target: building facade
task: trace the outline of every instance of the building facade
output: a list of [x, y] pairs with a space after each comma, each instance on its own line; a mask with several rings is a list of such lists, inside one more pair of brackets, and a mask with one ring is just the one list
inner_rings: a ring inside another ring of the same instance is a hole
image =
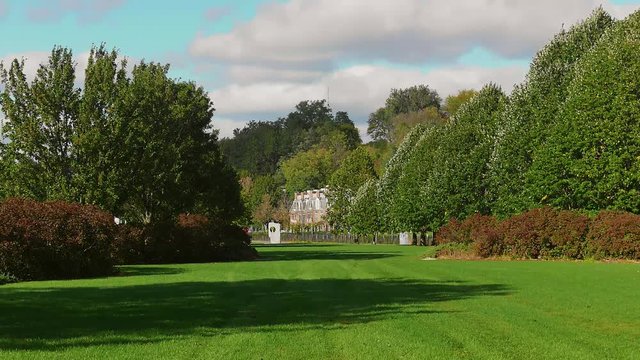
[[300, 226], [315, 227], [319, 229], [328, 230], [328, 225], [326, 219], [327, 211], [329, 207], [329, 204], [327, 196], [328, 190], [325, 188], [317, 190], [309, 190], [302, 192], [296, 193], [289, 212], [290, 216], [290, 224], [293, 226]]

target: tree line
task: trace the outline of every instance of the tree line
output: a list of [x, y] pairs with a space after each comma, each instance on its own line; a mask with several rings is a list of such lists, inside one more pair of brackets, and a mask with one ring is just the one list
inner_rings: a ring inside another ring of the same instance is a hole
[[[636, 45], [640, 30], [640, 13], [634, 13], [625, 20], [617, 21], [599, 7], [589, 18], [558, 34], [535, 56], [525, 80], [507, 96], [496, 84], [489, 84], [461, 105], [448, 121], [440, 122], [421, 122], [409, 131], [386, 164], [380, 177], [367, 180], [342, 207], [341, 227], [348, 231], [364, 234], [407, 231], [414, 232], [436, 231], [451, 218], [465, 219], [474, 214], [494, 215], [503, 218], [543, 206], [594, 213], [604, 209], [640, 212], [640, 98], [637, 88], [640, 71], [640, 54]], [[373, 114], [370, 124], [379, 125], [379, 111]], [[372, 135], [388, 138], [390, 131], [376, 131]]]

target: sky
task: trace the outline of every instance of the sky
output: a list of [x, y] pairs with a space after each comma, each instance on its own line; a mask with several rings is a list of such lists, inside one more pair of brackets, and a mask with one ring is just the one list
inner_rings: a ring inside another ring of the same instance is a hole
[[225, 137], [251, 120], [274, 120], [289, 113], [299, 101], [328, 99], [334, 111], [347, 111], [364, 136], [368, 114], [382, 106], [391, 89], [425, 84], [438, 91], [442, 98], [466, 88], [478, 89], [490, 81], [499, 84], [507, 92], [523, 80], [532, 57], [554, 34], [588, 16], [600, 4], [615, 17], [620, 19], [640, 8], [639, 0], [244, 0], [0, 0], [0, 30], [4, 36], [0, 46], [0, 60], [7, 62], [15, 58], [25, 58], [27, 74], [33, 76], [38, 65], [45, 60], [55, 44], [73, 49], [78, 66], [78, 83], [82, 81], [82, 72], [91, 45], [104, 43], [135, 62], [144, 60], [171, 64], [171, 77], [197, 82], [208, 91], [216, 109], [212, 125]]

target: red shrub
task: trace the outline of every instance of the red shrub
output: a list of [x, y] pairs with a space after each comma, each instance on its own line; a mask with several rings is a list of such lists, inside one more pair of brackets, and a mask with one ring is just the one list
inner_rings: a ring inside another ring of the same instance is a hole
[[543, 234], [547, 247], [541, 248], [541, 253], [542, 257], [551, 258], [559, 257], [579, 259], [584, 257], [584, 247], [586, 234], [589, 228], [590, 222], [589, 216], [573, 211], [562, 210], [555, 212], [555, 216], [548, 218], [546, 230]]
[[498, 223], [497, 219], [492, 216], [483, 215], [476, 213], [461, 222], [455, 219], [451, 219], [448, 224], [439, 229], [436, 240], [436, 244], [455, 243], [462, 243], [469, 244], [475, 242], [478, 237], [484, 237], [489, 233], [495, 231]]
[[592, 222], [588, 233], [586, 237], [586, 255], [598, 258], [635, 259], [640, 259], [640, 215], [625, 212], [601, 211], [598, 215]]
[[79, 278], [112, 274], [113, 268], [110, 253], [110, 242], [116, 228], [111, 215], [95, 207], [68, 203], [60, 201], [43, 203], [30, 200], [13, 198], [0, 204], [0, 272], [21, 280]]
[[550, 241], [547, 237], [548, 232], [547, 228], [550, 222], [556, 215], [556, 209], [548, 208], [543, 208], [533, 209], [518, 215], [513, 216], [503, 221], [500, 226], [500, 231], [503, 236], [505, 254], [519, 258], [539, 258], [546, 248], [550, 247]]
[[476, 255], [482, 257], [501, 256], [504, 252], [504, 246], [503, 237], [499, 230], [496, 221], [496, 226], [483, 228], [478, 230], [475, 235], [474, 238], [473, 248]]
[[470, 235], [466, 229], [463, 229], [462, 224], [463, 223], [453, 217], [448, 223], [440, 228], [436, 234], [434, 241], [435, 240], [436, 245], [441, 245], [451, 243], [468, 243]]

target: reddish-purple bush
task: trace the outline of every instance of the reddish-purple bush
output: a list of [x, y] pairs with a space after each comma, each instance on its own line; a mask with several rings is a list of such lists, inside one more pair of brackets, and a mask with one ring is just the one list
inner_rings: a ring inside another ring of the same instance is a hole
[[556, 258], [558, 257], [580, 259], [584, 257], [584, 251], [585, 239], [590, 223], [589, 217], [583, 214], [574, 211], [563, 210], [556, 211], [554, 215], [547, 218], [548, 223], [545, 232], [543, 232], [546, 246], [541, 249], [541, 256], [545, 258]]
[[475, 242], [478, 237], [483, 237], [492, 232], [495, 232], [498, 222], [495, 217], [476, 213], [461, 222], [456, 219], [451, 219], [446, 225], [439, 229], [436, 239], [436, 244], [457, 243], [462, 243], [469, 244]]
[[503, 237], [499, 229], [497, 221], [495, 226], [482, 228], [477, 230], [474, 236], [475, 242], [474, 240], [473, 247], [474, 251], [477, 256], [487, 258], [485, 257], [499, 256], [504, 253], [504, 246]]
[[500, 231], [503, 237], [504, 247], [505, 254], [511, 256], [519, 258], [539, 258], [544, 248], [548, 246], [549, 240], [546, 238], [549, 219], [555, 217], [556, 211], [550, 208], [539, 208], [530, 210], [521, 214], [513, 216], [503, 221], [500, 225]]
[[640, 259], [640, 215], [625, 212], [603, 211], [591, 222], [590, 228], [586, 236], [586, 255], [591, 257], [600, 258], [631, 259]]
[[548, 207], [531, 210], [511, 217], [501, 222], [491, 216], [475, 214], [461, 222], [454, 219], [438, 231], [437, 244], [459, 243], [464, 244], [472, 244], [475, 254], [480, 257], [486, 257], [507, 255], [518, 258], [583, 258], [583, 254], [586, 234], [590, 221], [586, 215], [570, 211], [560, 211]]
[[13, 198], [0, 204], [0, 273], [22, 280], [58, 279], [77, 278], [107, 275], [113, 273], [113, 266], [110, 254], [110, 243], [116, 229], [111, 215], [93, 206], [74, 204], [59, 201], [42, 203], [30, 200]]

